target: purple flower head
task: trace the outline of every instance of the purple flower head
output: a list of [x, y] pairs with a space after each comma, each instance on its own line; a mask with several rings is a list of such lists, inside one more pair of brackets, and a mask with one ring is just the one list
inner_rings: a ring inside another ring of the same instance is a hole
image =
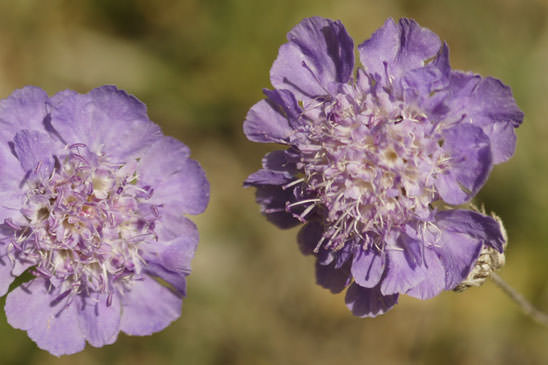
[[356, 316], [374, 316], [384, 313], [395, 304], [400, 293], [423, 299], [431, 298], [444, 290], [453, 289], [467, 277], [485, 246], [502, 253], [505, 240], [499, 223], [494, 219], [474, 210], [456, 207], [469, 203], [485, 182], [493, 165], [506, 161], [514, 152], [516, 139], [514, 130], [521, 123], [523, 116], [508, 87], [495, 79], [452, 70], [449, 65], [448, 48], [434, 33], [405, 18], [396, 23], [391, 18], [367, 40], [358, 46], [359, 60], [354, 60], [354, 43], [340, 22], [314, 16], [304, 20], [288, 33], [288, 42], [282, 45], [269, 74], [275, 90], [265, 90], [266, 98], [251, 108], [244, 124], [245, 135], [254, 142], [286, 144], [287, 149], [268, 153], [263, 160], [263, 168], [248, 177], [244, 185], [257, 187], [257, 200], [268, 219], [283, 228], [305, 223], [298, 236], [303, 253], [317, 256], [316, 271], [318, 283], [335, 293], [346, 289], [346, 304]]
[[0, 295], [4, 295], [15, 278], [26, 271], [32, 274], [32, 279], [11, 291], [6, 298], [5, 309], [8, 321], [12, 326], [26, 331], [39, 347], [57, 356], [81, 351], [87, 342], [96, 347], [114, 343], [120, 330], [130, 335], [148, 335], [161, 330], [179, 317], [191, 261], [198, 241], [197, 228], [182, 214], [198, 214], [205, 210], [209, 197], [209, 186], [203, 171], [197, 162], [189, 158], [190, 150], [179, 141], [163, 135], [159, 127], [148, 119], [145, 106], [136, 98], [112, 86], [103, 86], [85, 95], [66, 90], [50, 98], [43, 90], [33, 87], [22, 88], [0, 102], [0, 200]]

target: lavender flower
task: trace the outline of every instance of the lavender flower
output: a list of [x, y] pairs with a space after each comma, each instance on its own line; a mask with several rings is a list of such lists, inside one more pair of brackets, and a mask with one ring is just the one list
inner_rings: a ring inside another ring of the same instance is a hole
[[189, 149], [179, 141], [163, 135], [159, 127], [148, 119], [145, 107], [139, 100], [112, 86], [103, 86], [83, 95], [72, 91], [64, 91], [50, 98], [39, 88], [25, 87], [0, 102], [0, 222], [0, 295], [5, 295], [14, 278], [28, 270], [34, 278], [8, 293], [5, 308], [8, 321], [12, 326], [26, 331], [39, 347], [57, 356], [81, 351], [87, 342], [96, 347], [114, 343], [120, 330], [130, 335], [149, 335], [166, 327], [180, 315], [186, 280], [198, 240], [197, 228], [183, 214], [199, 214], [205, 209], [209, 198], [209, 185], [199, 164], [189, 158]]
[[516, 139], [514, 131], [524, 117], [516, 104], [509, 88], [497, 80], [450, 69], [447, 46], [432, 32], [405, 18], [396, 23], [391, 18], [367, 40], [358, 46], [359, 62], [355, 69], [353, 42], [340, 22], [316, 17], [306, 19], [288, 33], [288, 42], [282, 45], [269, 74], [275, 90], [264, 90], [266, 98], [252, 107], [244, 123], [244, 133], [253, 142], [286, 144], [287, 149], [271, 152], [264, 157], [262, 169], [248, 177], [244, 185], [257, 187], [257, 200], [268, 219], [284, 229], [305, 222], [298, 239], [303, 253], [316, 255], [316, 274], [318, 284], [337, 294], [346, 288], [346, 304], [356, 316], [374, 316], [385, 313], [396, 303], [400, 292], [423, 300], [454, 288], [467, 277], [485, 246], [502, 253], [505, 241], [498, 221], [476, 211], [456, 206], [469, 203], [485, 182], [494, 164], [506, 161], [513, 155]]

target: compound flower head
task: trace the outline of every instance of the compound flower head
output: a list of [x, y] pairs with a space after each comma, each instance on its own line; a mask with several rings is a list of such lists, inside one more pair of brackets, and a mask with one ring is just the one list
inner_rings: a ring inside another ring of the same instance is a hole
[[384, 313], [395, 304], [401, 292], [424, 300], [454, 288], [465, 279], [486, 245], [502, 253], [504, 240], [498, 221], [479, 212], [456, 207], [470, 202], [485, 182], [494, 164], [506, 161], [513, 155], [516, 139], [514, 131], [524, 117], [516, 104], [509, 88], [496, 79], [450, 70], [447, 47], [434, 33], [409, 19], [402, 19], [397, 23], [390, 19], [367, 40], [358, 46], [359, 62], [355, 62], [353, 42], [340, 22], [314, 16], [304, 20], [288, 33], [288, 42], [282, 45], [269, 74], [275, 90], [264, 90], [266, 98], [251, 108], [244, 124], [245, 135], [254, 142], [286, 144], [287, 149], [268, 153], [263, 160], [263, 169], [249, 176], [244, 185], [257, 187], [257, 200], [270, 221], [284, 228], [305, 223], [298, 236], [302, 251], [317, 256], [317, 282], [335, 293], [347, 288], [346, 303], [356, 316], [374, 316]]
[[114, 342], [120, 330], [130, 335], [148, 335], [161, 330], [179, 317], [190, 265], [198, 240], [197, 228], [182, 214], [199, 214], [205, 209], [209, 198], [209, 185], [199, 164], [189, 158], [189, 148], [173, 138], [164, 136], [158, 126], [149, 120], [145, 107], [139, 100], [112, 86], [103, 86], [85, 95], [66, 90], [50, 98], [43, 90], [33, 87], [22, 88], [0, 102], [0, 222], [0, 295], [4, 295], [15, 278], [28, 270], [34, 277], [7, 294], [5, 309], [8, 321], [13, 327], [25, 330], [38, 346], [57, 356], [82, 351], [86, 341], [97, 347]]

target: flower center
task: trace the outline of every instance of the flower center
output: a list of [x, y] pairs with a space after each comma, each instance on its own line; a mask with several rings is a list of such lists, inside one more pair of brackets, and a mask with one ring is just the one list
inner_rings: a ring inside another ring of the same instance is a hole
[[110, 299], [113, 292], [126, 290], [133, 280], [137, 279], [142, 270], [143, 262], [141, 246], [156, 241], [154, 229], [159, 207], [146, 202], [153, 194], [151, 187], [139, 185], [136, 169], [137, 161], [126, 163], [117, 163], [108, 160], [107, 156], [91, 152], [82, 144], [76, 144], [69, 147], [67, 154], [58, 158], [50, 177], [39, 177], [27, 179], [25, 202], [22, 212], [29, 223], [22, 225], [6, 222], [17, 232], [10, 245], [10, 254], [31, 263], [34, 267], [33, 274], [46, 278], [53, 286], [61, 288], [63, 297], [70, 294], [107, 293]]
[[316, 106], [305, 133], [297, 133], [294, 140], [301, 153], [299, 167], [303, 173], [303, 196], [315, 197], [289, 204], [289, 209], [301, 204], [309, 204], [298, 216], [301, 220], [316, 206], [320, 206], [326, 222], [324, 234], [316, 249], [323, 244], [324, 248], [336, 250], [341, 248], [352, 239], [357, 239], [365, 245], [375, 245], [381, 249], [386, 234], [392, 230], [401, 227], [411, 219], [426, 221], [430, 218], [432, 210], [430, 203], [438, 198], [434, 184], [436, 176], [447, 167], [448, 157], [441, 147], [443, 143], [441, 137], [424, 115], [404, 105], [385, 102], [381, 103], [370, 95], [360, 96], [340, 94], [335, 98]]

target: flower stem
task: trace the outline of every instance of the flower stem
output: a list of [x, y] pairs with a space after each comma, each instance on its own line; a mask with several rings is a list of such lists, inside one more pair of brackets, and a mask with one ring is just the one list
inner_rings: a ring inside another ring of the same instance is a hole
[[492, 272], [490, 276], [493, 281], [497, 286], [515, 302], [519, 305], [525, 314], [529, 316], [538, 323], [548, 327], [548, 315], [541, 311], [536, 308], [518, 292], [510, 286], [496, 273]]

